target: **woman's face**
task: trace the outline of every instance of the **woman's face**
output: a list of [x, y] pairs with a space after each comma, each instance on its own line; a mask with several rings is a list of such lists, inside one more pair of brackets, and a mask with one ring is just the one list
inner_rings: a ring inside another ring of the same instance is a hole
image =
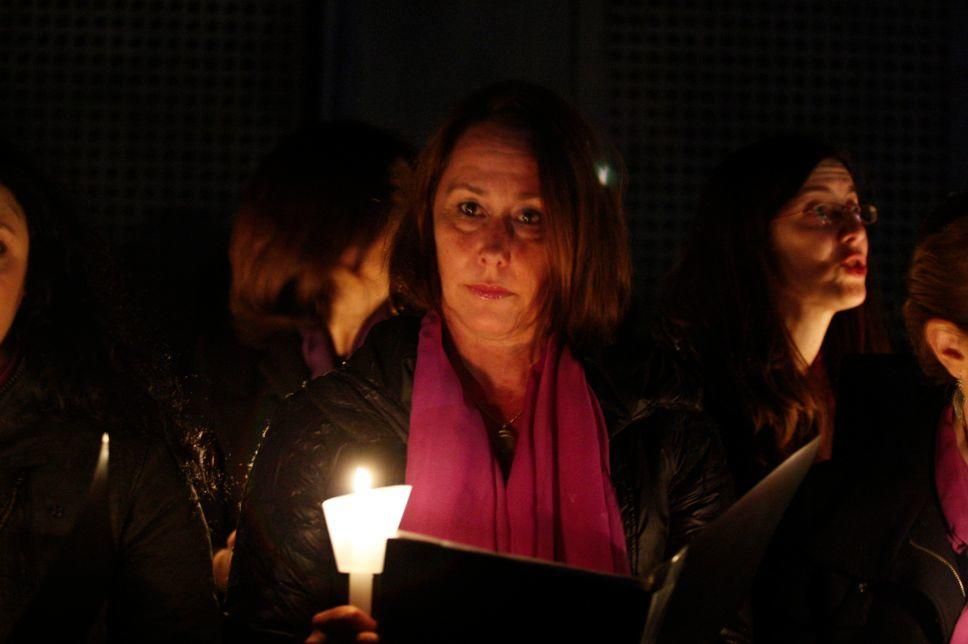
[[513, 132], [490, 123], [471, 127], [459, 138], [439, 182], [433, 205], [434, 232], [442, 297], [442, 312], [449, 325], [457, 325], [480, 339], [503, 341], [529, 341], [534, 338], [541, 293], [549, 272], [549, 261], [545, 243], [546, 212], [542, 202], [538, 163], [527, 145]]
[[11, 191], [0, 184], [0, 347], [5, 339], [12, 325], [16, 313], [23, 298], [29, 243], [26, 219], [22, 209]]
[[859, 306], [866, 298], [868, 239], [864, 225], [849, 210], [858, 208], [858, 197], [852, 177], [846, 167], [836, 159], [825, 159], [816, 166], [796, 195], [787, 203], [770, 224], [772, 246], [780, 273], [781, 305], [791, 305], [801, 312], [807, 311], [833, 313]]

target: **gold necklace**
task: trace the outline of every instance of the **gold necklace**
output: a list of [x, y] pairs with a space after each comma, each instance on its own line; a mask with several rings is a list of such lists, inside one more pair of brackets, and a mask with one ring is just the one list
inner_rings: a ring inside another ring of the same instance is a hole
[[502, 421], [496, 418], [486, 411], [482, 405], [478, 404], [476, 405], [483, 416], [497, 426], [496, 435], [499, 443], [503, 449], [512, 453], [516, 445], [517, 432], [513, 425], [525, 413], [523, 408], [508, 420]]
[[491, 415], [483, 406], [478, 404], [477, 406], [480, 412], [489, 420], [493, 423], [498, 426], [498, 431], [509, 428], [525, 413], [523, 408], [509, 419], [504, 421]]

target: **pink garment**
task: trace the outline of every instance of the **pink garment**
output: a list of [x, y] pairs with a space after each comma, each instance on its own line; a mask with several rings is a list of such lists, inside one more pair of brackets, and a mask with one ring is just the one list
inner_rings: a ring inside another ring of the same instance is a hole
[[[302, 340], [301, 348], [303, 359], [311, 373], [311, 378], [316, 378], [327, 373], [340, 366], [340, 362], [350, 356], [340, 356], [336, 355], [328, 329], [319, 327], [301, 329], [300, 333]], [[390, 317], [392, 313], [388, 303], [378, 307], [364, 323], [355, 339], [350, 353], [355, 352], [363, 343], [367, 335], [374, 325]]]
[[624, 531], [609, 473], [607, 432], [601, 410], [586, 381], [581, 364], [565, 349], [552, 340], [531, 375], [514, 458], [506, 484], [493, 453], [481, 414], [466, 394], [443, 346], [443, 326], [438, 315], [429, 312], [422, 322], [415, 370], [405, 482], [414, 486], [401, 528], [493, 551], [540, 558], [605, 572], [629, 574]]
[[[953, 407], [948, 406], [942, 415], [939, 425], [935, 458], [935, 481], [943, 514], [949, 529], [948, 538], [954, 551], [961, 554], [968, 548], [968, 466], [958, 449], [955, 431], [962, 431], [956, 425]], [[954, 644], [968, 644], [968, 605], [959, 617], [950, 642]]]

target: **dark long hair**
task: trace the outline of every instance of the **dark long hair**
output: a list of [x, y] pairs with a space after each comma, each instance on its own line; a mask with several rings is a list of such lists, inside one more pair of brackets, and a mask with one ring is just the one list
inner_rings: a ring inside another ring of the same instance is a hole
[[438, 184], [449, 162], [450, 155], [461, 136], [476, 125], [494, 124], [520, 136], [522, 142], [530, 146], [538, 164], [543, 201], [548, 210], [548, 248], [551, 268], [541, 318], [551, 330], [560, 333], [574, 350], [594, 350], [612, 339], [627, 310], [631, 291], [631, 270], [627, 226], [622, 205], [623, 173], [617, 155], [608, 152], [583, 117], [550, 89], [519, 81], [506, 81], [483, 88], [464, 99], [432, 137], [418, 157], [406, 209], [401, 219], [390, 255], [391, 287], [403, 303], [426, 311], [440, 306], [440, 286], [433, 229], [433, 203]]
[[140, 432], [163, 438], [180, 463], [202, 501], [217, 494], [216, 455], [206, 429], [185, 417], [181, 388], [170, 367], [170, 356], [130, 306], [130, 295], [101, 240], [78, 221], [72, 204], [63, 191], [44, 178], [24, 156], [0, 141], [0, 183], [14, 195], [26, 218], [30, 244], [24, 296], [4, 344], [11, 344], [24, 361], [30, 385], [19, 389], [14, 415], [1, 420], [21, 424], [35, 418], [85, 419], [114, 431]]
[[[731, 154], [715, 171], [702, 194], [694, 227], [680, 260], [669, 276], [661, 302], [663, 336], [696, 361], [708, 394], [737, 402], [757, 430], [755, 459], [762, 465], [771, 466], [813, 437], [822, 425], [833, 421], [826, 416], [828, 407], [823, 399], [829, 390], [819, 385], [816, 371], [802, 373], [798, 367], [796, 349], [773, 301], [780, 285], [776, 258], [771, 248], [770, 221], [798, 191], [814, 168], [824, 159], [837, 159], [850, 169], [847, 156], [825, 143], [805, 136], [783, 136], [760, 141]], [[887, 350], [887, 337], [870, 296], [863, 305], [836, 314], [824, 339], [821, 353], [827, 376], [833, 381], [844, 354]]]

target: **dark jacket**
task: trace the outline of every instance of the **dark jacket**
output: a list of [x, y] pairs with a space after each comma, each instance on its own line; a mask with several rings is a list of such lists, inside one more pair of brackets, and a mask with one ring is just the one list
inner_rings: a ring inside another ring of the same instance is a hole
[[951, 393], [922, 384], [912, 361], [892, 356], [867, 356], [842, 371], [832, 460], [814, 467], [784, 519], [761, 571], [754, 595], [754, 639], [758, 642], [947, 642], [966, 599], [959, 559], [949, 545], [933, 475], [938, 422]]
[[[246, 641], [301, 641], [309, 633], [311, 615], [320, 610], [346, 602], [346, 581], [336, 573], [320, 503], [328, 497], [346, 492], [350, 465], [364, 458], [385, 476], [377, 486], [403, 482], [419, 319], [404, 316], [378, 325], [347, 366], [313, 382], [292, 397], [271, 423], [247, 483], [229, 588], [228, 606], [231, 628]], [[718, 436], [711, 424], [684, 402], [647, 400], [641, 396], [640, 363], [618, 349], [586, 362], [586, 375], [601, 404], [610, 434], [611, 470], [625, 528], [632, 572], [644, 576], [686, 542], [691, 534], [721, 512], [732, 499], [730, 480]]]
[[[211, 574], [210, 546], [197, 500], [164, 441], [121, 426], [97, 426], [81, 417], [53, 419], [43, 398], [44, 384], [23, 365], [0, 393], [0, 641], [7, 641], [67, 540], [86, 499], [104, 431], [111, 435], [107, 505], [110, 514], [109, 529], [103, 530], [105, 558], [92, 568], [107, 575], [102, 595], [94, 578], [76, 579], [76, 587], [63, 589], [67, 598], [61, 606], [48, 606], [51, 617], [20, 625], [18, 632], [34, 634], [33, 641], [82, 641], [92, 625], [112, 642], [214, 642], [219, 637], [219, 614]], [[69, 556], [85, 562], [98, 554], [90, 551], [71, 552]], [[105, 604], [106, 612], [99, 617], [98, 610]]]

